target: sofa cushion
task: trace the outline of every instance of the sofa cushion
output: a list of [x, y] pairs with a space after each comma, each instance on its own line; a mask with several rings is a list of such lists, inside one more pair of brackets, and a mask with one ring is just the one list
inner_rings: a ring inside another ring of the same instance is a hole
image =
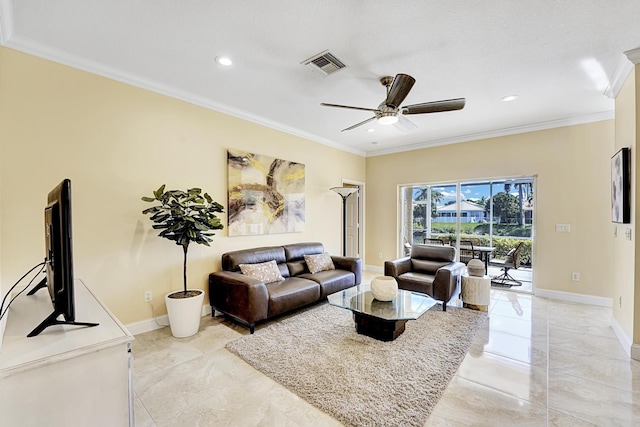
[[329, 254], [325, 252], [326, 253], [311, 255], [304, 255], [304, 259], [311, 274], [315, 273], [328, 270], [334, 270], [335, 267]]
[[309, 242], [305, 243], [298, 243], [286, 245], [283, 246], [287, 262], [299, 260], [303, 259], [305, 255], [321, 254], [325, 251], [322, 243], [314, 242]]
[[446, 265], [450, 264], [450, 262], [446, 262], [429, 260], [415, 259], [411, 259], [411, 270], [417, 272], [429, 274], [434, 274], [440, 268]]
[[239, 264], [252, 264], [261, 263], [273, 260], [280, 264], [285, 263], [285, 253], [283, 247], [277, 246], [279, 247], [264, 247], [228, 252], [222, 255], [222, 269], [228, 271], [239, 271], [240, 269]]
[[284, 278], [281, 274], [279, 267], [275, 260], [262, 263], [250, 264], [240, 264], [239, 267], [242, 273], [243, 274], [266, 283], [270, 283], [284, 280]]
[[291, 277], [292, 276], [297, 276], [305, 273], [309, 273], [308, 267], [305, 261], [303, 260], [296, 260], [298, 261], [287, 262], [286, 264], [288, 268]]
[[270, 317], [317, 301], [320, 297], [320, 286], [314, 281], [296, 277], [290, 277], [283, 281], [270, 283], [266, 285], [269, 297], [268, 317]]
[[400, 289], [418, 292], [432, 296], [434, 295], [433, 284], [435, 277], [434, 275], [414, 272], [407, 272], [397, 277], [396, 280]]
[[312, 274], [308, 273], [300, 276], [299, 277], [308, 279], [316, 282], [320, 285], [321, 291], [320, 299], [323, 298], [330, 294], [355, 286], [356, 275], [350, 271], [335, 269], [333, 270], [327, 270]]
[[443, 263], [448, 263], [455, 260], [456, 248], [449, 246], [421, 245], [413, 245], [411, 249], [411, 259], [417, 259], [439, 261]]

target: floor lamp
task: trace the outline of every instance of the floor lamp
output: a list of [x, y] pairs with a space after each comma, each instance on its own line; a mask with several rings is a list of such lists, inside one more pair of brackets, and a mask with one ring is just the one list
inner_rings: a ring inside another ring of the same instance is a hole
[[358, 187], [332, 187], [331, 190], [337, 193], [342, 197], [343, 203], [343, 226], [342, 224], [343, 230], [343, 256], [346, 256], [346, 202], [348, 197], [352, 194], [358, 191]]

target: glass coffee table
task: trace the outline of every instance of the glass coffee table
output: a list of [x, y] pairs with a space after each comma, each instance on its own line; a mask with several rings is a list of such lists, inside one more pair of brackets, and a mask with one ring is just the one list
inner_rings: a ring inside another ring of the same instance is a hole
[[357, 332], [382, 341], [392, 341], [404, 332], [407, 321], [417, 319], [428, 310], [436, 304], [435, 300], [427, 295], [399, 289], [395, 298], [391, 301], [381, 301], [374, 299], [369, 285], [360, 285], [329, 295], [328, 300], [331, 305], [352, 311]]

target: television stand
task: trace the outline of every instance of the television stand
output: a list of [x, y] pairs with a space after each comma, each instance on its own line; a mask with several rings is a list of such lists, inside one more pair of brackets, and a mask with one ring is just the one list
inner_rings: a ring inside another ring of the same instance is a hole
[[45, 277], [30, 291], [26, 294], [29, 296], [34, 295], [38, 290], [42, 288], [47, 287], [47, 281], [46, 277]]
[[30, 338], [25, 337], [36, 322], [51, 313], [51, 301], [48, 293], [40, 292], [29, 298], [18, 298], [10, 307], [0, 355], [0, 425], [32, 427], [43, 426], [131, 426], [135, 425], [133, 414], [134, 400], [131, 343], [134, 338], [110, 311], [80, 280], [76, 279], [74, 283], [77, 317], [94, 319], [101, 324], [95, 327], [79, 329], [71, 325], [56, 325], [40, 335]]
[[90, 327], [97, 326], [100, 324], [98, 323], [84, 322], [80, 322], [64, 320], [58, 320], [58, 317], [62, 315], [56, 311], [54, 311], [43, 321], [26, 336], [31, 337], [35, 336], [39, 334], [45, 329], [50, 326], [57, 325], [70, 325]]
[[[74, 320], [57, 320], [63, 314], [55, 310], [51, 314], [27, 335], [27, 337], [31, 337], [36, 336], [49, 326], [58, 325], [69, 325], [90, 327], [97, 326], [99, 323], [85, 322], [77, 322]], [[27, 293], [28, 297], [34, 295], [39, 289], [47, 287], [47, 279], [43, 278], [32, 290]]]

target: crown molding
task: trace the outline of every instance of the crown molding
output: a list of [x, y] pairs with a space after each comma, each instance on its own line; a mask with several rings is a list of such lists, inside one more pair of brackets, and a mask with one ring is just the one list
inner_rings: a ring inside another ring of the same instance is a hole
[[367, 157], [372, 157], [433, 147], [452, 144], [505, 136], [556, 128], [614, 119], [614, 111], [610, 110], [597, 113], [543, 122], [529, 124], [463, 135], [454, 137], [435, 140], [392, 148], [368, 152]]
[[627, 79], [633, 70], [635, 64], [640, 63], [640, 48], [636, 48], [625, 52], [620, 56], [618, 64], [614, 72], [609, 85], [604, 92], [604, 95], [614, 100], [618, 95]]
[[624, 51], [624, 55], [634, 64], [639, 64], [640, 62], [640, 48], [636, 48], [625, 52]]
[[11, 37], [13, 32], [13, 9], [11, 0], [0, 0], [0, 46], [5, 44]]
[[270, 120], [218, 103], [196, 94], [128, 72], [107, 66], [101, 63], [84, 58], [19, 36], [14, 35], [6, 44], [7, 47], [38, 57], [88, 72], [176, 99], [251, 122], [257, 124], [344, 151], [366, 158], [366, 152], [334, 142], [283, 124], [275, 121]]
[[[5, 46], [25, 53], [101, 76], [199, 106], [318, 143], [363, 157], [372, 157], [445, 145], [536, 131], [612, 119], [615, 117], [613, 110], [593, 114], [499, 129], [483, 132], [469, 134], [429, 141], [397, 147], [367, 152], [343, 145], [331, 140], [325, 139], [289, 126], [254, 115], [210, 100], [206, 98], [177, 88], [172, 86], [104, 65], [98, 62], [89, 60], [13, 34], [9, 39], [5, 40]], [[632, 51], [625, 52], [640, 61], [640, 48]], [[0, 7], [12, 2], [9, 0], [0, 0]], [[632, 70], [633, 65], [625, 58], [623, 63], [628, 63]], [[0, 9], [3, 17], [6, 9]], [[3, 26], [3, 31], [8, 28]], [[5, 19], [0, 22], [4, 23]]]

